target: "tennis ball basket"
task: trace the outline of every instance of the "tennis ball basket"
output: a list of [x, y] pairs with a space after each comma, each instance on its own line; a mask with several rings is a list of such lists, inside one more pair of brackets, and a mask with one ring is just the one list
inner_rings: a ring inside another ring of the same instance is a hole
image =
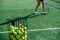
[[[27, 18], [23, 17], [19, 17], [21, 18], [12, 19], [14, 20], [7, 19], [7, 22], [5, 23], [0, 24], [1, 25], [6, 25], [7, 26], [6, 29], [8, 29], [0, 34], [4, 34], [3, 35], [3, 36], [1, 35], [0, 38], [1, 36], [1, 40], [27, 40], [27, 29], [28, 25]], [[5, 38], [3, 37], [5, 35], [6, 37]], [[4, 33], [4, 32], [5, 32], [6, 33]], [[6, 35], [7, 34], [9, 35]]]

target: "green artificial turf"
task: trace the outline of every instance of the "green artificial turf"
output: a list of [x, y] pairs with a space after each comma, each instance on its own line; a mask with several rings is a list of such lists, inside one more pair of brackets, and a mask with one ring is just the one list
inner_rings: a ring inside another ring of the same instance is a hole
[[[6, 22], [6, 19], [13, 19], [18, 17], [23, 17], [33, 13], [35, 9], [35, 6], [36, 6], [36, 0], [0, 0], [0, 23]], [[28, 30], [31, 30], [31, 29], [41, 29], [41, 28], [56, 28], [57, 27], [57, 28], [60, 28], [60, 9], [55, 8], [55, 7], [59, 7], [59, 4], [55, 2], [48, 0], [48, 4], [51, 4], [49, 5], [49, 12], [47, 13], [47, 15], [39, 15], [39, 16], [33, 17], [28, 19]], [[60, 30], [52, 30], [50, 31], [49, 29], [48, 31], [37, 31], [37, 32], [28, 32], [28, 40], [60, 40]], [[9, 36], [8, 36], [9, 34], [0, 34], [0, 38], [1, 40], [9, 40]], [[2, 26], [0, 26], [0, 31], [7, 31], [8, 29], [7, 25], [2, 25]], [[40, 8], [41, 6], [39, 7], [38, 11], [41, 14], [42, 11], [42, 8]], [[50, 5], [53, 5], [53, 6], [50, 6]], [[54, 6], [54, 7], [53, 6]], [[46, 10], [47, 10], [47, 9]]]

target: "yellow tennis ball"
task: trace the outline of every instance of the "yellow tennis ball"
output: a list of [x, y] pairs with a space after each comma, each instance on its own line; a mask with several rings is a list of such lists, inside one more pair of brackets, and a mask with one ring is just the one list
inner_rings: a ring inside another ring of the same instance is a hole
[[27, 30], [27, 27], [24, 27], [25, 30]]
[[27, 40], [27, 38], [23, 39], [26, 40]]
[[12, 40], [16, 40], [15, 36]]
[[10, 31], [14, 30], [14, 26], [10, 26]]
[[24, 28], [20, 28], [21, 32], [24, 32]]
[[27, 34], [27, 31], [25, 31], [25, 34]]
[[25, 35], [25, 39], [26, 38], [29, 36]]
[[22, 37], [22, 40], [27, 40], [27, 38], [26, 37]]
[[20, 36], [22, 33], [20, 30], [17, 30], [17, 34], [18, 32]]
[[22, 29], [22, 32], [24, 32], [24, 29]]
[[19, 40], [21, 40], [20, 38]]
[[23, 39], [25, 39], [24, 35], [22, 38]]
[[15, 30], [19, 29], [17, 28], [19, 27], [14, 27]]
[[16, 35], [16, 39], [19, 39], [21, 37], [18, 35]]
[[13, 39], [14, 36], [10, 34], [10, 38]]
[[17, 32], [13, 31], [13, 34], [16, 35], [17, 35]]

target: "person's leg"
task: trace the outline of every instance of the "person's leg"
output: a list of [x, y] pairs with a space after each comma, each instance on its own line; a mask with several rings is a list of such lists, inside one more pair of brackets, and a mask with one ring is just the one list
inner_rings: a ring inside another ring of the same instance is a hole
[[42, 13], [47, 13], [45, 10], [44, 4], [44, 0], [40, 2], [42, 2]]
[[37, 5], [35, 11], [36, 13], [38, 9], [38, 8], [40, 5], [40, 0], [37, 0]]
[[44, 11], [44, 1], [42, 1], [42, 11]]

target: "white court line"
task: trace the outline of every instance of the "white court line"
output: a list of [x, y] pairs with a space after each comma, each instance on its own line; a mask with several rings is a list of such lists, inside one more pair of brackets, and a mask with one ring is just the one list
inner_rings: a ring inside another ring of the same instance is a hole
[[[45, 28], [43, 29], [38, 29], [26, 30], [29, 32], [38, 31], [42, 31], [53, 30], [60, 30], [60, 28]], [[2, 31], [4, 32], [0, 32], [1, 34], [4, 33], [11, 33], [11, 31]]]
[[2, 31], [4, 32], [0, 32], [0, 34], [2, 34], [5, 33], [3, 34], [8, 33], [12, 33], [9, 31]]
[[52, 30], [56, 30], [60, 29], [60, 28], [46, 28], [42, 29], [38, 29], [28, 30], [29, 32], [34, 31], [38, 31], [43, 30], [41, 31]]

